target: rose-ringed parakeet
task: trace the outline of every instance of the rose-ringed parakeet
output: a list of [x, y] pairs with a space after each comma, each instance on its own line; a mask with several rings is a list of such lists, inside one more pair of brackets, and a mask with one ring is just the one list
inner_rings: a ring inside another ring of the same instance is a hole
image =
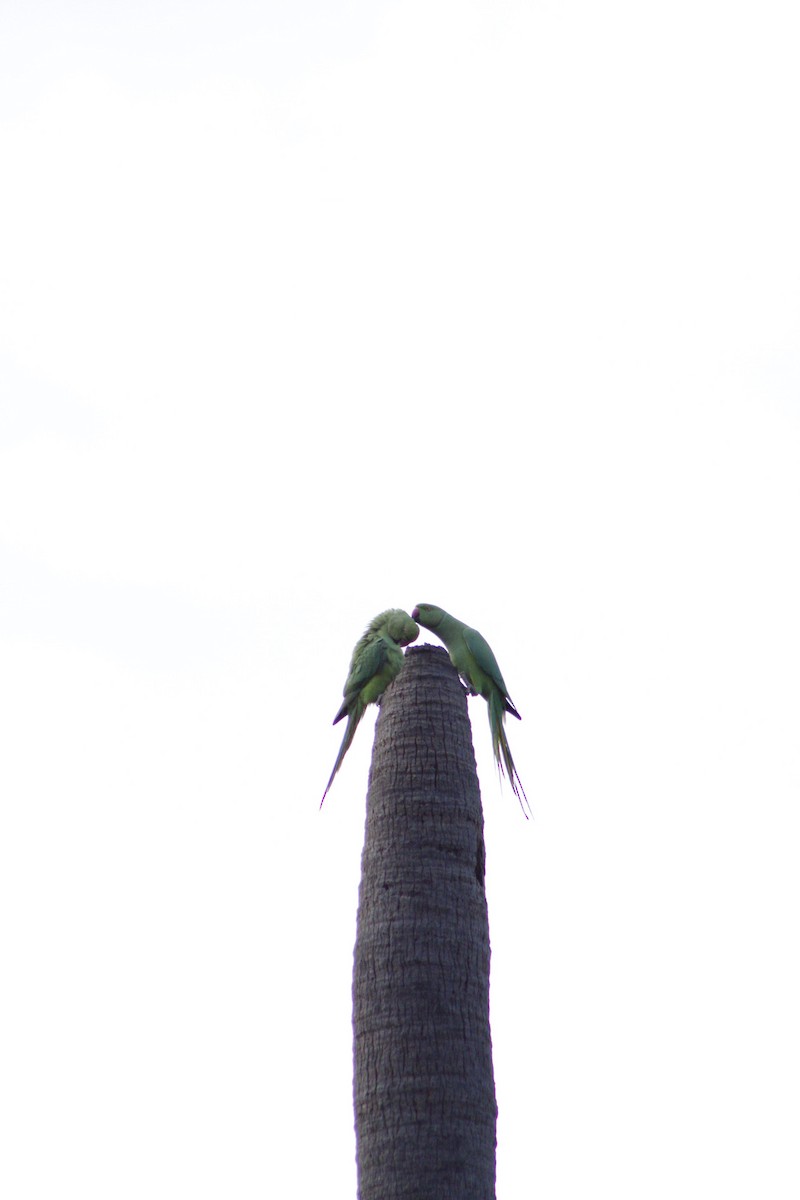
[[482, 695], [487, 702], [493, 752], [501, 774], [506, 774], [526, 816], [527, 797], [513, 762], [504, 726], [505, 714], [509, 713], [520, 720], [520, 715], [512, 702], [493, 652], [482, 635], [435, 605], [422, 603], [413, 608], [413, 619], [436, 634], [446, 646], [452, 663], [468, 686], [471, 695]]
[[347, 716], [347, 726], [335, 764], [321, 801], [321, 807], [353, 738], [368, 704], [377, 702], [387, 687], [402, 669], [404, 656], [401, 648], [413, 642], [419, 634], [419, 627], [403, 609], [388, 609], [372, 620], [354, 648], [343, 692], [344, 699], [333, 721], [334, 725]]

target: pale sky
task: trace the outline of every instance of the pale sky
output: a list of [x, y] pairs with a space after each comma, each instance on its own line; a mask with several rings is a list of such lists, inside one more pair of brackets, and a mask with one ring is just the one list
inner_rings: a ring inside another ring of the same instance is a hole
[[522, 719], [508, 733], [535, 818], [528, 823], [493, 768], [483, 701], [469, 704], [486, 821], [500, 1200], [798, 1197], [800, 753], [800, 23], [794, 3], [384, 2], [5, 0], [0, 11], [0, 710], [4, 733], [0, 841], [0, 1120], [0, 1194], [9, 1198], [350, 1200], [355, 1195], [350, 984], [373, 713], [369, 713], [320, 813], [318, 807], [342, 734], [332, 726], [354, 641], [377, 611], [429, 600], [480, 629], [492, 644]]

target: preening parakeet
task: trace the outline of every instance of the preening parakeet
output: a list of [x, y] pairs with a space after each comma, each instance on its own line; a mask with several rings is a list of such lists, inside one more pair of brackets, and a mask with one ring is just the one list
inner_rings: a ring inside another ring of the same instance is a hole
[[343, 692], [344, 699], [333, 721], [334, 725], [347, 716], [347, 726], [335, 764], [321, 801], [321, 807], [344, 757], [352, 742], [358, 725], [368, 704], [377, 702], [387, 687], [402, 669], [404, 655], [401, 648], [413, 642], [419, 634], [419, 627], [403, 609], [388, 609], [372, 620], [354, 648]]
[[504, 726], [505, 714], [509, 713], [520, 720], [520, 715], [512, 702], [495, 657], [485, 638], [476, 630], [469, 627], [437, 606], [423, 603], [413, 609], [413, 619], [436, 634], [446, 646], [452, 663], [469, 687], [471, 694], [483, 696], [487, 702], [493, 752], [501, 774], [506, 774], [526, 816], [527, 797], [513, 762]]

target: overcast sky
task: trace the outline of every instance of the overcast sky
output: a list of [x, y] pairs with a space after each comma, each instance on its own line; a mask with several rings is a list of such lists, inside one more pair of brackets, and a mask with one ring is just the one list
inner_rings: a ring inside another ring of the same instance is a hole
[[484, 703], [470, 705], [486, 822], [500, 1199], [798, 1197], [800, 714], [800, 44], [794, 3], [450, 2], [5, 0], [0, 13], [0, 709], [3, 731], [0, 848], [0, 1103], [5, 1131], [0, 1190], [8, 1198], [351, 1198], [355, 1195], [350, 988], [372, 714], [365, 721], [320, 813], [318, 805], [342, 736], [332, 726], [354, 641], [377, 611], [433, 601], [481, 630], [493, 646], [522, 719], [508, 733], [535, 818], [528, 823], [493, 768]]

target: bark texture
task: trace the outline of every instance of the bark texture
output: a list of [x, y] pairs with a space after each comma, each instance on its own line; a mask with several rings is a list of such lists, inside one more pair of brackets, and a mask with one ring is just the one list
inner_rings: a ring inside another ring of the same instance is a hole
[[384, 695], [377, 726], [370, 773], [354, 968], [354, 1088], [359, 1200], [491, 1200], [495, 1195], [496, 1108], [489, 1022], [489, 934], [484, 882], [483, 818], [465, 694], [446, 652], [435, 646], [410, 647], [402, 672]]

